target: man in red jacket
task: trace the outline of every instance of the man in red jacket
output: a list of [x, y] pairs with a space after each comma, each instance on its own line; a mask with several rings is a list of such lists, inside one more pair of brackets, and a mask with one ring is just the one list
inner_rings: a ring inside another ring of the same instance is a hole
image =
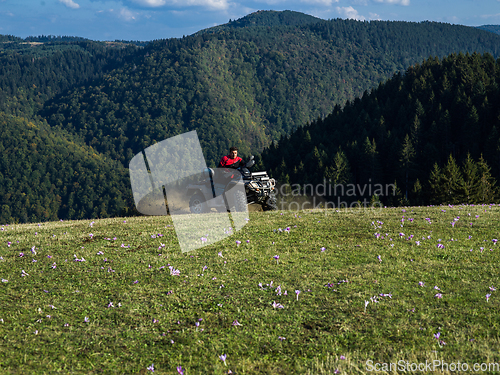
[[229, 155], [223, 156], [220, 161], [219, 166], [219, 167], [232, 168], [237, 168], [241, 165], [243, 165], [243, 159], [237, 156], [238, 151], [238, 147], [232, 147], [231, 146]]

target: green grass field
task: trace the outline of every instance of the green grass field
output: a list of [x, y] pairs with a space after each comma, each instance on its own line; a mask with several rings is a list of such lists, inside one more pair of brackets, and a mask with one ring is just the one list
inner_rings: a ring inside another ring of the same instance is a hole
[[[378, 210], [275, 212], [250, 212], [249, 223], [240, 231], [218, 243], [191, 252], [181, 253], [170, 217], [141, 217], [0, 226], [0, 373], [12, 374], [149, 374], [287, 374], [426, 373], [456, 373], [457, 363], [489, 372], [500, 373], [500, 340], [500, 249], [496, 242], [500, 226], [500, 206], [476, 206], [387, 208]], [[426, 361], [435, 367], [418, 370]]]

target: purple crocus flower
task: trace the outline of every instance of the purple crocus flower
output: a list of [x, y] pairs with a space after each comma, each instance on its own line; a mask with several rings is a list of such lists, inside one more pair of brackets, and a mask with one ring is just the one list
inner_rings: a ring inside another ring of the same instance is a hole
[[227, 366], [226, 361], [226, 359], [227, 355], [225, 354], [219, 356], [219, 358], [225, 363], [223, 364]]
[[284, 308], [284, 306], [280, 304], [275, 302], [274, 300], [272, 305], [274, 309], [275, 308]]
[[177, 370], [180, 375], [184, 375], [184, 369], [183, 371], [182, 366], [179, 366], [178, 365]]

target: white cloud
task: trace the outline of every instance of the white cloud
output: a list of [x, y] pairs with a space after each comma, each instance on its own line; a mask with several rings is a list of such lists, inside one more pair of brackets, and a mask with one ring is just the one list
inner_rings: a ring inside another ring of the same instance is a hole
[[135, 14], [133, 12], [126, 8], [123, 8], [118, 11], [118, 17], [126, 21], [134, 21], [136, 18]]
[[138, 12], [134, 12], [129, 9], [125, 7], [121, 7], [119, 8], [111, 8], [104, 10], [99, 10], [95, 13], [100, 14], [106, 17], [107, 15], [111, 15], [127, 22], [134, 21], [144, 16]]
[[159, 7], [164, 6], [167, 2], [164, 0], [134, 0], [134, 2], [144, 6], [153, 7]]
[[228, 0], [132, 0], [136, 3], [143, 6], [152, 7], [173, 6], [181, 7], [192, 6], [200, 6], [208, 8], [215, 9], [223, 10], [228, 9], [229, 5]]
[[340, 1], [338, 0], [301, 0], [302, 3], [311, 4], [317, 4], [325, 6], [330, 6], [334, 3], [338, 3]]
[[[486, 19], [491, 18], [495, 18], [500, 17], [500, 13], [496, 13], [498, 14], [482, 15], [479, 17]], [[500, 1], [500, 0], [497, 0], [499, 1]]]
[[80, 5], [76, 3], [72, 0], [59, 0], [59, 2], [65, 5], [70, 8], [75, 9], [81, 8], [80, 7]]
[[393, 4], [397, 4], [405, 6], [409, 6], [410, 4], [410, 0], [374, 0], [377, 2], [382, 3]]
[[362, 21], [366, 20], [366, 18], [365, 17], [360, 15], [357, 10], [356, 10], [351, 6], [347, 7], [337, 7], [336, 9], [338, 13], [342, 16], [346, 18], [351, 19]]
[[367, 6], [368, 4], [368, 0], [352, 0], [351, 2], [356, 5], [360, 5]]

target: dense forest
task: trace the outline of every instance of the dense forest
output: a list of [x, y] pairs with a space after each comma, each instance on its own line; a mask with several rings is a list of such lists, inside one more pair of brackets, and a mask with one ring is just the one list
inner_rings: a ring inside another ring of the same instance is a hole
[[[39, 113], [52, 126], [62, 128], [80, 135], [86, 144], [126, 165], [133, 155], [151, 144], [171, 136], [196, 129], [208, 163], [214, 165], [231, 144], [238, 146], [243, 153], [257, 152], [274, 140], [317, 118], [328, 115], [336, 104], [341, 105], [400, 71], [431, 56], [443, 57], [456, 51], [489, 53], [500, 56], [500, 36], [473, 28], [435, 23], [380, 22], [361, 22], [350, 20], [321, 21], [297, 26], [249, 26], [199, 34], [184, 38], [154, 41], [136, 54], [135, 58], [90, 84], [76, 87], [48, 101]], [[267, 17], [280, 12], [261, 12], [261, 17]]]
[[476, 28], [483, 30], [492, 32], [498, 34], [500, 34], [500, 25], [482, 25], [484, 26], [479, 26]]
[[0, 113], [0, 131], [2, 135], [0, 143], [0, 223], [7, 223], [17, 220], [21, 222], [66, 219], [81, 219], [95, 217], [106, 217], [119, 214], [125, 215], [129, 214], [131, 195], [128, 172], [119, 163], [97, 154], [89, 147], [76, 144], [55, 133], [45, 124], [39, 121], [26, 119]]
[[[342, 107], [338, 105], [328, 117], [315, 121], [267, 148], [262, 153], [263, 164], [284, 184], [321, 184], [325, 180], [335, 184], [343, 184], [395, 186], [391, 193], [378, 197], [384, 204], [392, 204], [489, 203], [498, 200], [496, 180], [500, 177], [500, 59], [495, 60], [491, 54], [469, 54], [457, 53], [443, 59], [431, 58], [420, 64], [413, 65], [405, 73], [396, 73], [394, 77]], [[367, 189], [364, 195], [359, 193], [354, 199], [369, 198]]]
[[[256, 154], [260, 167], [267, 166], [282, 181], [314, 181], [340, 173], [335, 163], [345, 161], [345, 181], [396, 181], [401, 191], [430, 188], [431, 169], [439, 179], [451, 161], [461, 164], [469, 151], [477, 172], [491, 165], [491, 176], [498, 179], [499, 163], [492, 157], [497, 141], [495, 117], [486, 110], [498, 102], [491, 80], [482, 82], [471, 66], [477, 85], [465, 85], [458, 104], [450, 97], [440, 105], [448, 110], [448, 117], [428, 102], [427, 92], [420, 97], [415, 93], [421, 88], [435, 85], [424, 66], [433, 63], [439, 67], [451, 56], [461, 56], [464, 66], [475, 63], [468, 58], [490, 59], [498, 72], [496, 60], [500, 55], [500, 35], [474, 28], [430, 22], [417, 23], [376, 21], [366, 22], [339, 19], [327, 21], [295, 12], [257, 12], [240, 19], [178, 39], [156, 40], [146, 44], [132, 41], [96, 42], [76, 37], [37, 36], [24, 39], [0, 34], [0, 122], [2, 128], [0, 174], [0, 223], [114, 216], [134, 213], [127, 171], [128, 163], [135, 154], [163, 139], [196, 129], [208, 164], [214, 166], [230, 145], [238, 146], [242, 155]], [[471, 131], [466, 127], [442, 126], [442, 122], [468, 119], [474, 109], [481, 120], [480, 131], [471, 138], [471, 147], [462, 145]], [[419, 83], [407, 96], [391, 96], [391, 91], [412, 74]], [[451, 137], [438, 146], [421, 134], [428, 121], [433, 132]], [[374, 105], [357, 112], [370, 96], [385, 89], [378, 112], [372, 112]], [[408, 135], [411, 152], [402, 178], [399, 151]], [[446, 84], [453, 87], [467, 78], [450, 66]], [[372, 149], [373, 164], [365, 164], [357, 158]], [[418, 136], [407, 130], [408, 122], [418, 121]], [[482, 86], [485, 91], [486, 105], [475, 94]], [[289, 151], [301, 136], [300, 152]], [[433, 104], [441, 99], [441, 92], [434, 88]], [[424, 193], [418, 193], [419, 203], [430, 200]], [[417, 202], [414, 195], [400, 193], [411, 202]], [[488, 151], [483, 150], [485, 133], [488, 140]], [[385, 156], [395, 168], [386, 168]], [[405, 98], [404, 106], [392, 105]], [[313, 165], [318, 154], [322, 164]], [[404, 203], [400, 197], [390, 204]], [[421, 108], [412, 101], [418, 96]], [[450, 101], [456, 106], [447, 109]]]

